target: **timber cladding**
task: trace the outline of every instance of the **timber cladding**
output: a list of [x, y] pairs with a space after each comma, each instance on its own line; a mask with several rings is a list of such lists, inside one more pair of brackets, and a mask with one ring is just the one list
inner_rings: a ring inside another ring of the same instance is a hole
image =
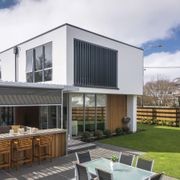
[[122, 128], [122, 118], [127, 115], [127, 96], [125, 95], [107, 95], [107, 128], [111, 130], [113, 132], [115, 132], [116, 128]]
[[180, 126], [180, 108], [178, 107], [170, 107], [172, 108], [166, 107], [138, 107], [137, 110], [137, 120], [140, 121], [145, 121], [150, 123], [154, 122], [153, 123], [161, 124], [172, 125], [173, 122], [174, 124], [175, 122], [176, 126]]
[[58, 133], [53, 135], [52, 144], [52, 156], [55, 157], [60, 157], [65, 155], [66, 153], [66, 133]]

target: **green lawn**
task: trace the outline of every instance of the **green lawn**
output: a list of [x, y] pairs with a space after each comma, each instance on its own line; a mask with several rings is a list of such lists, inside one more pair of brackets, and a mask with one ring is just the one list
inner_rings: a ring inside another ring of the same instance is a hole
[[154, 159], [155, 161], [154, 167], [153, 171], [158, 172], [165, 172], [165, 174], [180, 179], [180, 128], [168, 127], [159, 126], [145, 125], [141, 125], [137, 125], [139, 129], [145, 129], [142, 131], [140, 131], [134, 134], [131, 134], [122, 136], [118, 136], [106, 139], [99, 141], [102, 143], [115, 145], [117, 146], [129, 148], [145, 152], [144, 157], [147, 158]]

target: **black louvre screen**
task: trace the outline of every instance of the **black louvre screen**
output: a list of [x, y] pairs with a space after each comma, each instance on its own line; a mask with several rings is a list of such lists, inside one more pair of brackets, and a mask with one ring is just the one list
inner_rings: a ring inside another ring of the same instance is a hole
[[100, 87], [117, 88], [117, 51], [89, 43], [75, 39], [74, 42], [74, 83], [76, 86], [95, 87]]

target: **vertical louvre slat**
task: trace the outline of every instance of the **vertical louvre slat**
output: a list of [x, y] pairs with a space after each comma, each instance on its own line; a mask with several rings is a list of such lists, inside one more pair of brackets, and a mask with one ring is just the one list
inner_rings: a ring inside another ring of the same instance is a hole
[[116, 88], [117, 86], [117, 51], [107, 48], [96, 45], [82, 41], [75, 39], [74, 42], [74, 84], [79, 86], [92, 87], [105, 87]]
[[82, 69], [82, 45], [80, 42], [80, 55], [78, 60], [77, 58], [77, 62], [79, 59], [79, 68], [80, 66], [79, 73], [79, 85], [83, 83], [82, 80], [82, 71], [81, 73]]
[[78, 53], [76, 57], [77, 57], [76, 61], [77, 65], [77, 73], [76, 71], [77, 75], [77, 83], [80, 84], [80, 61], [77, 60], [80, 58], [80, 52], [81, 54], [80, 49], [80, 44], [81, 43], [77, 42], [77, 53]]
[[77, 42], [74, 42], [74, 81], [77, 82], [77, 70], [76, 72], [77, 66], [77, 60], [76, 62], [77, 58], [76, 55], [77, 57]]

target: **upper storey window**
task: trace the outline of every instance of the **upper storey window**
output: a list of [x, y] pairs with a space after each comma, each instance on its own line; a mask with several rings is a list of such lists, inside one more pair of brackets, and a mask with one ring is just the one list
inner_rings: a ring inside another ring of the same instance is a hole
[[52, 42], [45, 44], [32, 49], [26, 51], [26, 78], [27, 82], [39, 82], [48, 81], [52, 80]]
[[115, 50], [104, 47], [86, 42], [79, 40], [75, 39], [74, 42], [74, 84], [77, 86], [91, 87], [110, 88], [117, 88], [117, 51]]

